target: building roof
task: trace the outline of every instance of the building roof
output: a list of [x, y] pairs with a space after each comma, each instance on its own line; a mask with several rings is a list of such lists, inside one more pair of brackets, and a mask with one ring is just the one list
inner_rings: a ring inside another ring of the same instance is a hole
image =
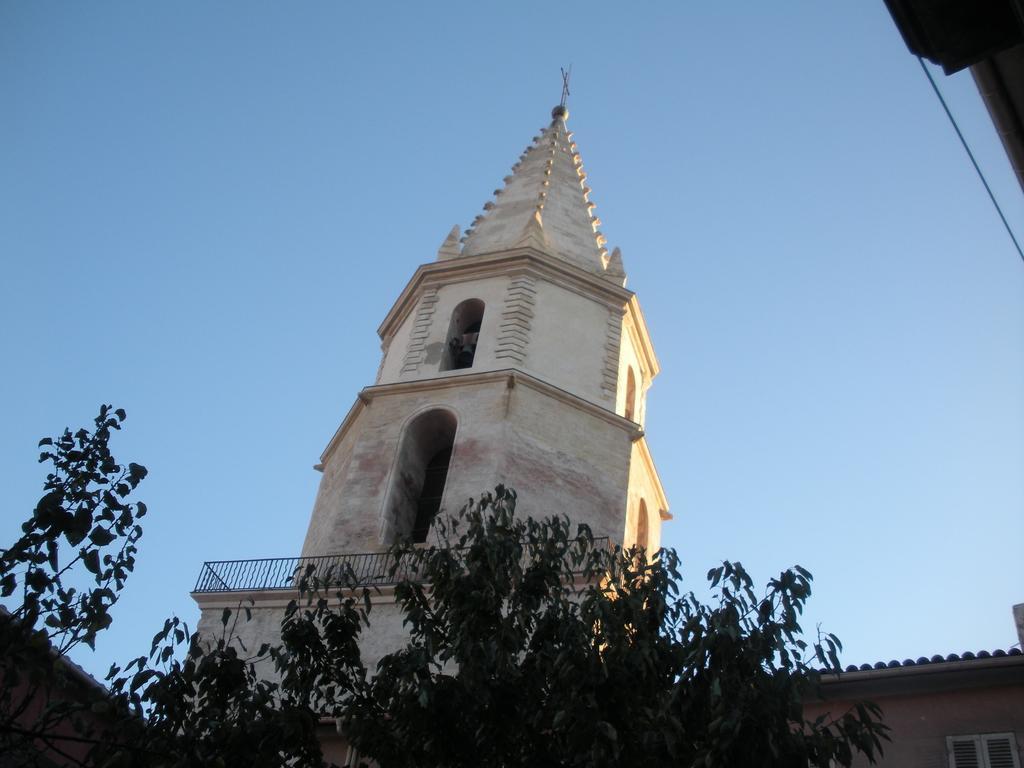
[[998, 649], [990, 652], [983, 650], [976, 653], [968, 651], [961, 654], [950, 654], [946, 656], [936, 655], [929, 657], [920, 657], [915, 660], [909, 658], [902, 661], [892, 660], [888, 662], [879, 661], [873, 664], [849, 665], [844, 671], [850, 672], [886, 669], [952, 662], [969, 661], [977, 659], [1000, 658], [1010, 656], [1022, 656], [1022, 651], [1017, 648], [1012, 648], [1008, 651]]
[[988, 2], [973, 0], [884, 0], [910, 52], [940, 65], [948, 75], [969, 67], [1007, 153], [1019, 182], [1024, 188], [1024, 17], [1019, 0], [992, 0]]
[[511, 175], [505, 177], [504, 184], [462, 237], [463, 246], [456, 256], [453, 232], [442, 247], [439, 258], [455, 258], [480, 255], [528, 245], [590, 272], [616, 279], [621, 286], [624, 278], [620, 255], [605, 274], [610, 260], [603, 235], [598, 229], [600, 221], [593, 213], [594, 208], [578, 148], [566, 126], [569, 111], [560, 105], [553, 110], [551, 123], [536, 136], [513, 167]]
[[822, 673], [822, 686], [818, 693], [822, 701], [921, 695], [975, 691], [1010, 686], [1024, 686], [1024, 655], [1016, 648], [1009, 651], [984, 651], [928, 657], [850, 666], [841, 674]]
[[[61, 654], [53, 646], [48, 639], [44, 640], [49, 649], [49, 653], [54, 662], [55, 669], [67, 673], [70, 679], [80, 686], [106, 692], [107, 687], [69, 657]], [[21, 619], [15, 616], [7, 607], [0, 605], [0, 621], [7, 621], [21, 625]], [[45, 631], [37, 630], [40, 638], [46, 638]]]

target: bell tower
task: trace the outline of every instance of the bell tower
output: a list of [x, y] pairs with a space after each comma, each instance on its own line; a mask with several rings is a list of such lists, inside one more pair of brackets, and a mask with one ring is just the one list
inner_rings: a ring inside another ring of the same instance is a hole
[[362, 389], [316, 466], [323, 474], [302, 554], [306, 557], [381, 550], [403, 537], [429, 542], [431, 521], [440, 510], [454, 514], [469, 498], [502, 483], [518, 491], [522, 511], [535, 516], [564, 514], [619, 543], [659, 547], [661, 522], [669, 517], [666, 501], [644, 437], [645, 395], [659, 367], [636, 295], [628, 289], [620, 250], [607, 251], [577, 144], [566, 126], [568, 110], [560, 105], [463, 236], [456, 225], [438, 249], [436, 260], [417, 269], [378, 328], [383, 354], [375, 383]]
[[252, 620], [238, 626], [239, 638], [253, 647], [278, 639], [281, 613], [295, 593], [295, 575], [310, 567], [349, 565], [361, 579], [376, 586], [370, 627], [360, 638], [366, 668], [401, 644], [406, 633], [391, 590], [386, 550], [398, 540], [430, 543], [434, 519], [440, 512], [457, 513], [468, 499], [502, 484], [517, 490], [521, 512], [535, 517], [562, 514], [619, 544], [658, 548], [668, 506], [644, 436], [647, 391], [659, 368], [636, 295], [627, 288], [620, 250], [607, 251], [576, 142], [566, 126], [569, 111], [561, 104], [520, 157], [501, 187], [463, 236], [453, 227], [432, 261], [416, 270], [379, 326], [383, 355], [374, 383], [361, 390], [315, 467], [323, 474], [300, 558], [205, 562], [193, 594], [202, 611], [199, 633], [217, 636], [223, 611], [250, 600]]

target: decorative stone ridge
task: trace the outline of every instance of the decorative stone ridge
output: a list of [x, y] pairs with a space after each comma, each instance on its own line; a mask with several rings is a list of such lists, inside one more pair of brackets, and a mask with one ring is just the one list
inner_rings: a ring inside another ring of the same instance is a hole
[[505, 177], [503, 188], [495, 191], [495, 198], [484, 205], [484, 212], [476, 217], [461, 239], [464, 244], [460, 257], [477, 256], [526, 245], [571, 263], [593, 274], [604, 275], [608, 255], [605, 236], [599, 231], [600, 219], [593, 214], [594, 204], [590, 199], [591, 192], [576, 143], [565, 125], [566, 112], [559, 112], [523, 152], [510, 175]]
[[620, 248], [616, 247], [608, 258], [605, 269], [604, 278], [620, 286], [625, 287], [626, 279]]
[[438, 299], [438, 291], [436, 287], [428, 287], [424, 291], [419, 303], [409, 343], [403, 362], [401, 374], [414, 374], [418, 372], [425, 356], [426, 344]]
[[623, 312], [618, 309], [610, 308], [606, 328], [604, 365], [602, 371], [602, 391], [614, 400], [617, 388]]
[[517, 247], [530, 247], [553, 256], [558, 254], [556, 254], [544, 229], [540, 211], [536, 211], [533, 216], [528, 219], [519, 240], [516, 244]]
[[393, 337], [387, 337], [381, 344], [381, 348], [382, 352], [375, 379], [375, 383], [379, 384], [381, 381], [387, 356]]
[[496, 359], [504, 359], [516, 364], [522, 364], [525, 359], [536, 297], [536, 284], [534, 278], [528, 275], [520, 275], [513, 278], [510, 282], [501, 318], [495, 355]]
[[457, 258], [461, 255], [460, 236], [460, 229], [458, 225], [454, 225], [438, 250], [437, 259], [439, 261]]

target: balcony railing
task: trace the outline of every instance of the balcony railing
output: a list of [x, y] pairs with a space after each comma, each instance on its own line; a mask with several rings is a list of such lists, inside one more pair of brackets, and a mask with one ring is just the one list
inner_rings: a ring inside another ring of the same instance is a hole
[[[401, 560], [395, 568], [395, 556], [388, 552], [345, 554], [310, 557], [273, 558], [225, 561], [208, 561], [204, 563], [193, 592], [205, 593], [296, 589], [301, 579], [308, 575], [324, 582], [338, 583], [344, 578], [346, 584], [352, 576], [357, 584], [368, 586], [380, 586], [394, 584], [404, 580], [417, 578], [415, 563], [411, 559]], [[594, 538], [594, 549], [608, 547], [608, 538]]]
[[395, 557], [388, 552], [376, 553], [346, 554], [314, 557], [299, 557], [225, 561], [208, 561], [204, 563], [193, 592], [221, 592], [255, 590], [296, 589], [301, 578], [307, 575], [321, 580], [337, 582], [351, 572], [357, 583], [367, 585], [387, 585], [414, 576], [411, 562], [401, 563], [392, 575]]

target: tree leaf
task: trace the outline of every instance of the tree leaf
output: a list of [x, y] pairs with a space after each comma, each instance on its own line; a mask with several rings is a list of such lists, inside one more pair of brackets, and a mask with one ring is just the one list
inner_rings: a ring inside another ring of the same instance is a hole
[[107, 529], [100, 526], [96, 526], [89, 535], [89, 539], [98, 546], [104, 546], [113, 542], [117, 537]]

